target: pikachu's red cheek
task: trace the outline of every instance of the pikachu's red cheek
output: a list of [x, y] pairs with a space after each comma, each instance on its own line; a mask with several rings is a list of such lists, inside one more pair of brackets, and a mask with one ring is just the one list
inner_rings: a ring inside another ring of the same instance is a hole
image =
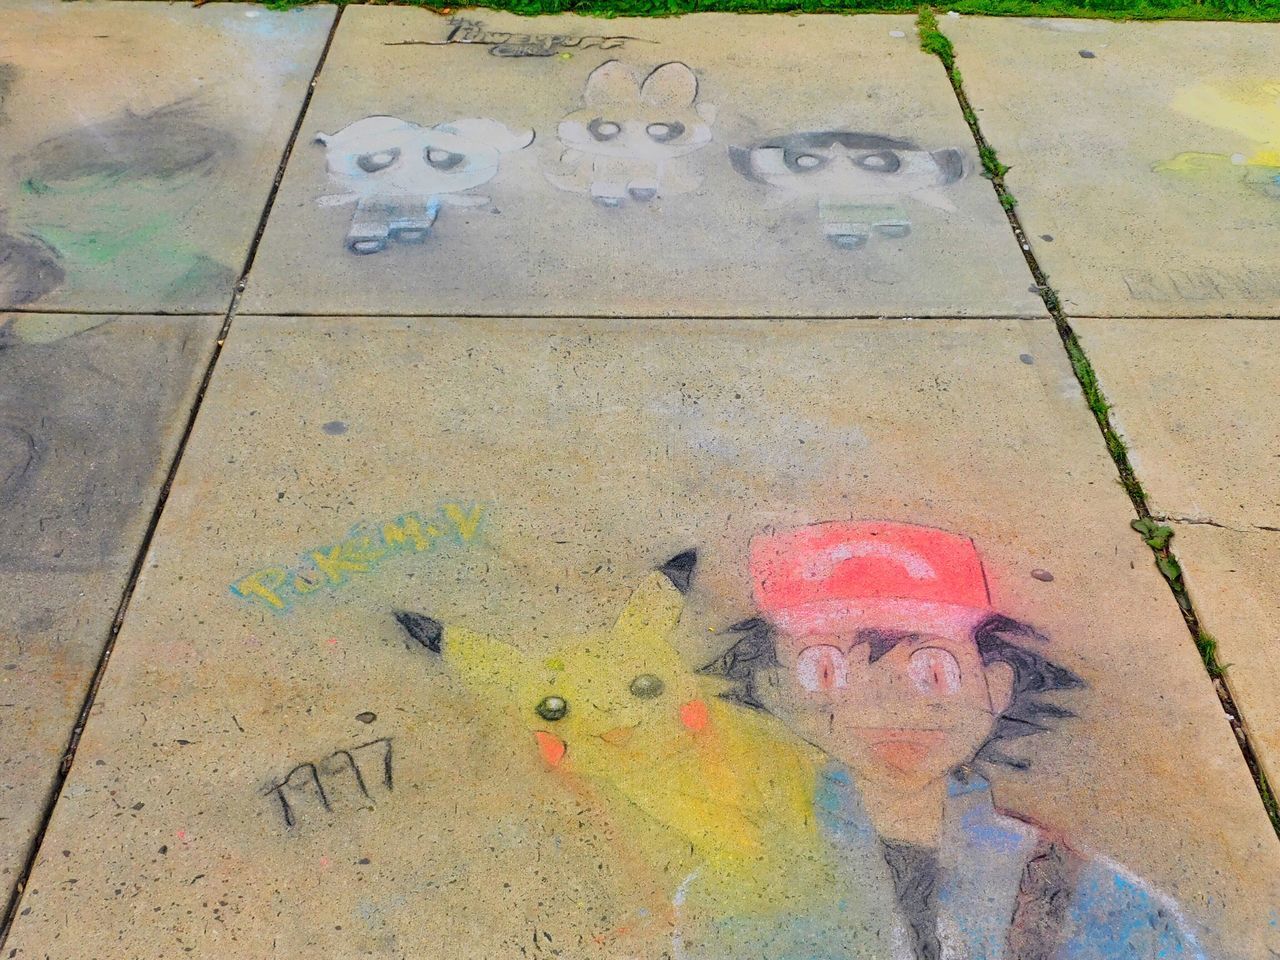
[[537, 742], [540, 753], [550, 766], [555, 767], [560, 763], [567, 751], [567, 745], [560, 739], [544, 731], [535, 731], [534, 735]]
[[709, 710], [705, 702], [701, 700], [693, 700], [682, 705], [679, 710], [679, 717], [682, 724], [691, 731], [696, 732], [703, 730], [709, 723]]

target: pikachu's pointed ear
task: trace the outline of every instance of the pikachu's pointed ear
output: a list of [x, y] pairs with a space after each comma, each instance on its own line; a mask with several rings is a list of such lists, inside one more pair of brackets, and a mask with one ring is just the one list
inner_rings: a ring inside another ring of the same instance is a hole
[[588, 77], [584, 93], [584, 102], [589, 105], [635, 101], [639, 98], [639, 84], [631, 69], [619, 60], [610, 60], [595, 68]]
[[393, 615], [409, 636], [413, 640], [429, 651], [438, 654], [442, 652], [442, 645], [443, 628], [440, 622], [431, 617], [408, 611], [394, 611]]
[[678, 62], [669, 62], [658, 67], [645, 79], [641, 91], [641, 98], [644, 103], [660, 108], [677, 109], [687, 108], [693, 104], [697, 96], [698, 82], [693, 72], [686, 64]]
[[690, 588], [697, 557], [696, 551], [689, 550], [672, 558], [646, 578], [633, 592], [615, 623], [614, 634], [621, 639], [639, 641], [668, 636], [674, 630], [684, 609], [686, 595]]

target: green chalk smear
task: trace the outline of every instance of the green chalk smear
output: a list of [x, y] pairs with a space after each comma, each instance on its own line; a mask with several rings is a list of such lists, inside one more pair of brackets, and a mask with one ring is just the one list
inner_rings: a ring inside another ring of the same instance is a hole
[[187, 239], [188, 221], [201, 193], [199, 173], [163, 178], [130, 179], [105, 173], [52, 183], [33, 178], [23, 181], [19, 201], [12, 212], [11, 227], [38, 238], [56, 251], [69, 285], [96, 288], [127, 284], [133, 293], [158, 295], [224, 292], [229, 296], [235, 280], [234, 271], [212, 259]]

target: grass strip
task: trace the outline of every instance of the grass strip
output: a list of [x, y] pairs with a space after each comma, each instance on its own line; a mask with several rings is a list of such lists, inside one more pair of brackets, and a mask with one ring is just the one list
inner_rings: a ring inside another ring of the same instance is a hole
[[[947, 8], [959, 13], [1001, 16], [1093, 18], [1121, 20], [1218, 20], [1265, 22], [1280, 20], [1280, 0], [1099, 0], [959, 0]], [[753, 13], [861, 13], [902, 14], [916, 13], [918, 0], [489, 0], [480, 7], [528, 16], [569, 13], [601, 17], [663, 17], [702, 12]], [[397, 0], [396, 5], [418, 6], [449, 14], [461, 8], [445, 0]], [[279, 10], [308, 5], [321, 0], [266, 0], [264, 6]], [[349, 0], [331, 0], [344, 6]], [[369, 5], [387, 5], [374, 0]]]

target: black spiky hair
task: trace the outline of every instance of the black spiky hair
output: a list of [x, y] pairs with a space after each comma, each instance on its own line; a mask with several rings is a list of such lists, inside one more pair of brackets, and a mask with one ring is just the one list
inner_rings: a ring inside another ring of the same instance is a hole
[[[999, 662], [1008, 664], [1014, 673], [1011, 701], [997, 718], [993, 732], [975, 754], [974, 760], [1026, 770], [1030, 762], [1005, 755], [999, 748], [1001, 742], [1049, 731], [1055, 721], [1076, 716], [1073, 712], [1040, 698], [1043, 694], [1086, 687], [1081, 677], [1036, 652], [1030, 646], [1049, 642], [1047, 637], [1030, 625], [1000, 614], [993, 614], [974, 627], [973, 636], [984, 667]], [[756, 617], [735, 623], [725, 632], [734, 640], [722, 655], [701, 668], [699, 672], [727, 680], [731, 686], [719, 696], [751, 709], [766, 710], [758, 695], [758, 671], [777, 666], [776, 629], [767, 619]], [[872, 661], [887, 653], [888, 646], [873, 650]]]

